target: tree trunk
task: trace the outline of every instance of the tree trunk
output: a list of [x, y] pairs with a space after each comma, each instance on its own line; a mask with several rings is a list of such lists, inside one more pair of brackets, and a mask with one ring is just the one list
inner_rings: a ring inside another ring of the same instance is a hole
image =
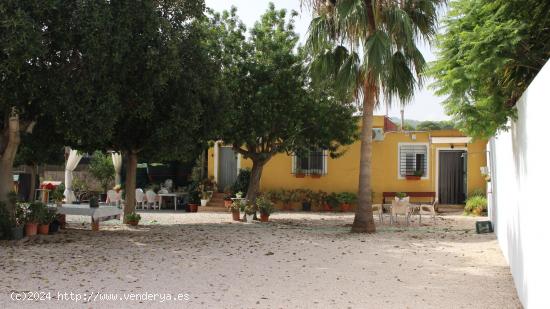
[[250, 179], [249, 184], [247, 191], [246, 197], [249, 202], [255, 203], [256, 199], [259, 189], [260, 185], [260, 181], [263, 169], [264, 166], [267, 161], [257, 160], [251, 160], [253, 161]]
[[376, 230], [373, 218], [371, 192], [372, 194], [371, 180], [372, 146], [372, 136], [373, 114], [377, 89], [375, 85], [367, 84], [365, 88], [363, 103], [362, 128], [361, 133], [361, 147], [360, 162], [359, 189], [358, 204], [355, 212], [355, 216], [351, 231], [358, 233], [374, 233]]
[[30, 189], [28, 197], [27, 197], [30, 202], [33, 202], [35, 193], [36, 185], [37, 165], [33, 163], [34, 164], [29, 165], [30, 171]]
[[[19, 118], [17, 114], [9, 116], [9, 120], [2, 133], [3, 145], [3, 152], [1, 153], [0, 164], [0, 201], [8, 202], [8, 193], [13, 190], [13, 165], [20, 142], [20, 127]], [[10, 203], [6, 203], [10, 206], [8, 208], [9, 216], [13, 216], [14, 212], [14, 205], [9, 205]]]
[[137, 152], [132, 150], [127, 152], [126, 151], [127, 163], [126, 176], [125, 185], [125, 193], [124, 216], [124, 223], [126, 223], [126, 215], [133, 213], [135, 210], [135, 198], [136, 182], [137, 160]]

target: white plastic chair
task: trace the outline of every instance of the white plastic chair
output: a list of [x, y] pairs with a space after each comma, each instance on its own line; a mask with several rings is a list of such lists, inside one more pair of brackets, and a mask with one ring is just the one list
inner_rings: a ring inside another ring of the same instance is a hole
[[158, 208], [160, 209], [157, 198], [157, 194], [153, 191], [151, 190], [147, 190], [145, 194], [147, 199], [147, 206], [148, 210], [151, 206], [154, 210], [154, 208]]
[[137, 188], [135, 192], [136, 210], [140, 205], [141, 209], [144, 209], [145, 199], [144, 200], [145, 195], [142, 189], [141, 188]]
[[421, 224], [421, 219], [423, 214], [425, 215], [432, 216], [435, 225], [436, 223], [436, 208], [438, 203], [438, 199], [435, 199], [433, 203], [431, 204], [421, 204], [419, 208], [419, 224]]
[[116, 206], [119, 204], [120, 200], [120, 195], [114, 190], [109, 190], [108, 189], [107, 194], [106, 204], [110, 206]]
[[409, 218], [411, 213], [411, 209], [409, 206], [409, 197], [406, 197], [402, 199], [400, 199], [396, 197], [392, 202], [391, 213], [390, 223], [393, 223], [394, 217], [395, 215], [395, 221], [398, 222], [398, 215], [404, 215], [406, 218], [407, 225], [409, 225]]
[[373, 214], [377, 214], [379, 217], [380, 224], [381, 223], [383, 223], [383, 205], [381, 204], [372, 204], [372, 208]]

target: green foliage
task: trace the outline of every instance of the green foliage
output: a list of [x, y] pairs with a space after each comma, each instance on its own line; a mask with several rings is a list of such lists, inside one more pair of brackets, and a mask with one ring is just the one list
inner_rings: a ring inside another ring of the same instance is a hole
[[257, 206], [254, 204], [250, 202], [248, 202], [245, 207], [244, 210], [245, 214], [250, 215], [256, 214], [257, 210]]
[[[314, 88], [310, 83], [310, 79], [305, 68], [306, 54], [297, 46], [298, 36], [294, 31], [294, 19], [298, 13], [278, 10], [271, 3], [268, 9], [250, 31], [250, 36], [246, 38], [246, 29], [236, 14], [236, 10], [212, 15], [211, 22], [220, 39], [214, 43], [220, 52], [218, 56], [223, 64], [222, 74], [228, 93], [226, 101], [231, 108], [226, 115], [227, 123], [221, 135], [225, 144], [232, 145], [234, 150], [253, 161], [253, 169], [263, 165], [277, 153], [289, 153], [301, 148], [317, 146], [327, 149], [332, 153], [338, 153], [341, 145], [351, 144], [357, 132], [357, 122], [353, 117], [354, 107], [350, 104], [345, 104], [337, 100], [330, 87]], [[255, 196], [255, 192], [247, 192], [247, 196]], [[255, 178], [255, 183], [261, 178], [261, 169], [260, 176]]]
[[265, 193], [265, 197], [274, 203], [281, 201], [282, 197], [282, 190], [272, 190]]
[[100, 183], [105, 193], [108, 189], [115, 177], [115, 171], [112, 160], [111, 156], [100, 151], [95, 151], [92, 156], [89, 166], [89, 171], [93, 177], [97, 179]]
[[420, 131], [426, 131], [441, 130], [454, 129], [455, 125], [453, 121], [422, 121], [416, 125], [415, 130]]
[[486, 191], [484, 189], [480, 188], [477, 188], [473, 190], [469, 195], [471, 197], [475, 196], [479, 196], [486, 197]]
[[133, 213], [127, 214], [125, 217], [126, 221], [129, 222], [139, 222], [141, 220], [141, 216], [138, 214], [134, 212]]
[[550, 8], [550, 2], [533, 0], [459, 0], [450, 3], [451, 8], [444, 22], [444, 32], [437, 38], [438, 58], [430, 72], [436, 80], [433, 86], [437, 89], [437, 94], [448, 97], [444, 102], [447, 114], [452, 115], [459, 128], [469, 135], [479, 137], [490, 137], [499, 130], [505, 129], [508, 119], [515, 116], [516, 111], [513, 106], [548, 59], [550, 47], [550, 19], [548, 15]]
[[241, 192], [244, 196], [246, 196], [250, 181], [250, 173], [251, 173], [250, 169], [246, 168], [244, 169], [240, 169], [237, 178], [232, 186], [231, 190], [235, 195], [237, 192]]
[[338, 201], [343, 204], [352, 204], [356, 202], [357, 200], [357, 195], [353, 193], [349, 192], [342, 192], [337, 195], [337, 197]]
[[326, 200], [327, 204], [331, 207], [332, 210], [336, 210], [338, 209], [340, 205], [340, 201], [338, 195], [338, 194], [333, 192], [327, 195]]
[[65, 187], [63, 184], [60, 184], [52, 191], [50, 193], [51, 198], [56, 202], [60, 202], [62, 201], [64, 197], [64, 193]]
[[261, 196], [256, 199], [256, 203], [257, 207], [260, 212], [260, 213], [269, 215], [275, 211], [275, 207], [273, 202], [268, 199], [268, 198]]
[[44, 203], [35, 201], [30, 203], [27, 209], [26, 220], [31, 223], [40, 223], [45, 220], [44, 219], [46, 216], [45, 212], [46, 213], [48, 209], [46, 205]]
[[403, 199], [403, 198], [407, 197], [407, 194], [403, 192], [396, 192], [395, 196], [399, 198], [399, 199]]
[[487, 200], [485, 196], [484, 196], [474, 195], [476, 196], [471, 196], [466, 200], [466, 204], [464, 208], [464, 212], [467, 214], [479, 214], [487, 210]]
[[239, 212], [241, 209], [242, 207], [244, 210], [244, 201], [241, 200], [237, 200], [233, 202], [230, 207], [230, 211], [235, 212]]

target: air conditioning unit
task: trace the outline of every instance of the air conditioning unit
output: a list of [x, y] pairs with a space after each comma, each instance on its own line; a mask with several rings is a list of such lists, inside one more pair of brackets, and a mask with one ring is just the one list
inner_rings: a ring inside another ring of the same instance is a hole
[[373, 128], [372, 137], [374, 141], [383, 141], [384, 139], [384, 133], [383, 128]]

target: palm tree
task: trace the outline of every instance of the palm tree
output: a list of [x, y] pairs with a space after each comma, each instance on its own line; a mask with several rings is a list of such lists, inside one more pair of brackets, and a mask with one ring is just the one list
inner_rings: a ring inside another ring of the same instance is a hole
[[381, 95], [389, 105], [393, 99], [398, 99], [404, 104], [411, 101], [416, 87], [422, 86], [422, 74], [426, 67], [426, 63], [416, 44], [418, 40], [431, 41], [436, 33], [438, 8], [446, 0], [301, 0], [313, 9], [314, 17], [309, 27], [309, 35], [306, 46], [312, 56], [310, 67], [313, 79], [332, 79], [343, 94], [351, 94], [362, 103], [361, 155], [360, 165], [358, 205], [352, 227], [352, 232], [376, 232], [372, 212], [371, 186], [372, 129], [374, 108], [378, 105]]

